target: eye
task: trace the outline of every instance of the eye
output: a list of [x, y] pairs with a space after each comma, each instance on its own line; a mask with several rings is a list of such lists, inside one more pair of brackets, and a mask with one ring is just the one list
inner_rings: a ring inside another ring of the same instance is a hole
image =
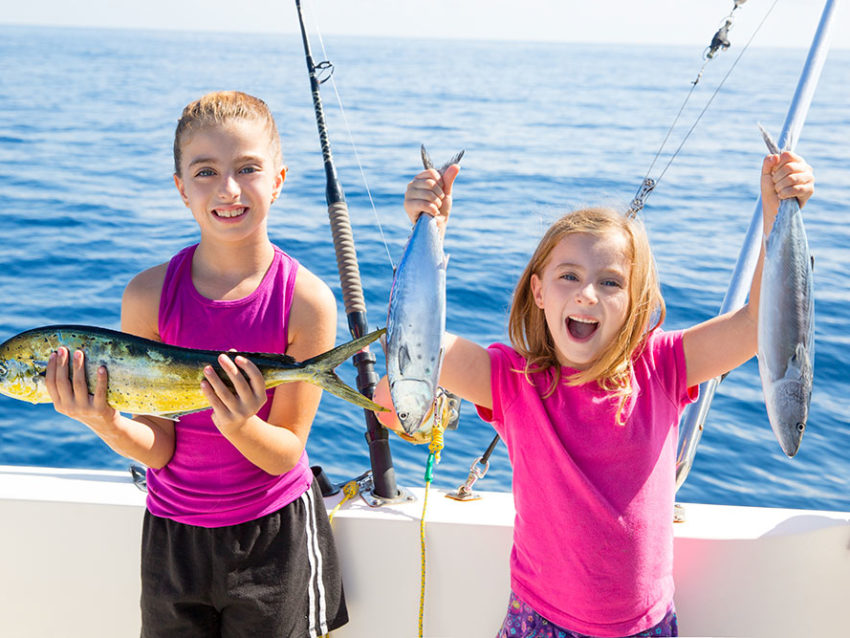
[[238, 172], [245, 174], [249, 174], [257, 172], [261, 169], [255, 166], [247, 166], [243, 168]]
[[204, 168], [199, 170], [195, 173], [195, 177], [209, 177], [214, 175], [215, 173], [212, 169], [208, 168]]
[[576, 274], [571, 272], [566, 272], [561, 275], [560, 278], [569, 281], [578, 281], [578, 278]]
[[619, 280], [613, 279], [607, 279], [602, 281], [602, 285], [606, 287], [622, 288], [622, 284]]

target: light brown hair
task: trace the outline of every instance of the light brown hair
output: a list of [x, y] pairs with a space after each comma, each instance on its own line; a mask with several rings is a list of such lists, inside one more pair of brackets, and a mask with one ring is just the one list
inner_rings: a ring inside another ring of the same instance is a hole
[[173, 148], [175, 171], [176, 176], [181, 177], [182, 144], [189, 135], [205, 127], [221, 125], [233, 119], [255, 120], [264, 124], [268, 133], [270, 146], [276, 169], [282, 168], [283, 163], [279, 133], [270, 110], [263, 100], [239, 91], [218, 91], [207, 94], [190, 103], [184, 108], [176, 128]]
[[561, 371], [553, 339], [548, 329], [543, 310], [536, 306], [531, 286], [532, 275], [541, 276], [554, 248], [565, 236], [575, 233], [584, 233], [600, 237], [609, 233], [621, 233], [626, 239], [628, 250], [626, 257], [631, 265], [628, 290], [629, 300], [625, 322], [620, 332], [594, 362], [586, 369], [571, 375], [564, 380], [569, 386], [595, 381], [604, 389], [619, 396], [618, 421], [622, 422], [622, 409], [631, 392], [632, 361], [643, 345], [647, 334], [663, 322], [666, 311], [647, 234], [639, 219], [628, 217], [610, 208], [592, 207], [574, 211], [563, 216], [552, 224], [542, 238], [520, 278], [514, 293], [508, 324], [509, 336], [514, 349], [526, 359], [526, 377], [534, 372], [550, 371], [551, 383], [545, 396], [551, 396], [561, 381]]

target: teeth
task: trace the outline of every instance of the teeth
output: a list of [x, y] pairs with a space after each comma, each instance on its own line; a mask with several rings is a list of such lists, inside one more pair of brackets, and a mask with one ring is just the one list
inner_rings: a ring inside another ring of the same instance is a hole
[[237, 217], [245, 212], [246, 208], [235, 208], [237, 209], [224, 210], [216, 209], [215, 214], [220, 217], [227, 218]]
[[595, 324], [599, 322], [596, 320], [582, 318], [571, 316], [569, 318], [574, 321], [580, 323], [591, 324]]

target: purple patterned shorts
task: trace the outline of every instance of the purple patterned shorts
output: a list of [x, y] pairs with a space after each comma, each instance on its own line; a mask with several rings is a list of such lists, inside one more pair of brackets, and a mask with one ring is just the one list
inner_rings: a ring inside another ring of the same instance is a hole
[[[592, 638], [586, 635], [560, 628], [544, 618], [511, 592], [508, 610], [502, 626], [496, 638]], [[672, 607], [660, 623], [649, 629], [628, 638], [647, 637], [673, 637], [678, 636], [678, 625], [675, 611]]]

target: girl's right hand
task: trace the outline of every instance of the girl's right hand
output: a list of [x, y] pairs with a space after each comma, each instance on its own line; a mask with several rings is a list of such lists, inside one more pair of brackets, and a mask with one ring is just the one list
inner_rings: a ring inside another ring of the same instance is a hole
[[72, 371], [68, 374], [68, 359], [72, 356], [67, 348], [61, 347], [50, 356], [45, 377], [46, 387], [57, 412], [81, 422], [97, 431], [102, 430], [103, 426], [113, 423], [118, 413], [108, 404], [106, 396], [107, 384], [107, 372], [104, 366], [98, 367], [95, 394], [90, 396], [87, 385], [83, 351], [73, 352], [72, 363]]
[[405, 193], [404, 206], [406, 212], [412, 223], [416, 222], [420, 214], [424, 213], [435, 216], [440, 233], [444, 234], [452, 204], [452, 189], [453, 183], [460, 170], [459, 164], [451, 164], [442, 175], [436, 169], [427, 169], [419, 173], [408, 185]]

